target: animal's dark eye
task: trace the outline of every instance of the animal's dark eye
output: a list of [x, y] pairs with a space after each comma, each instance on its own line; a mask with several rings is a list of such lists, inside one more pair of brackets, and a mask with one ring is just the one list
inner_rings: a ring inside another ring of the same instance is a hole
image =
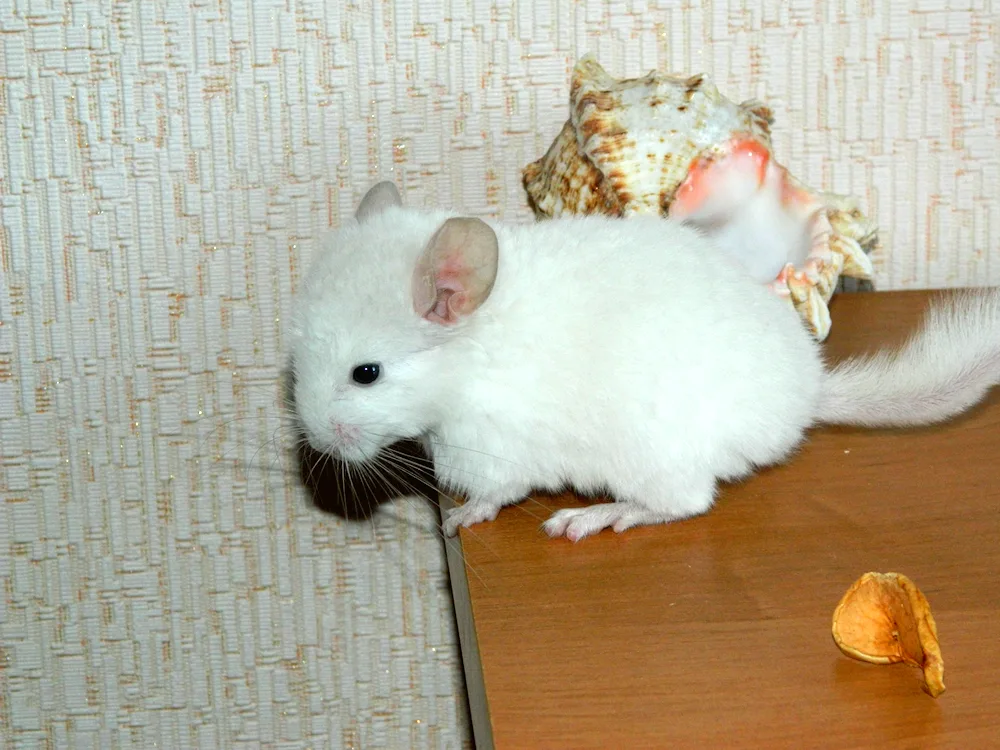
[[352, 379], [357, 383], [363, 385], [368, 385], [374, 383], [378, 378], [380, 374], [380, 366], [376, 363], [367, 363], [355, 367], [352, 373]]

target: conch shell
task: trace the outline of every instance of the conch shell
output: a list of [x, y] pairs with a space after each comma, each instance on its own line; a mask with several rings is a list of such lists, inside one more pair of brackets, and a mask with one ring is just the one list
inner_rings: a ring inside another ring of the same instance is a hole
[[523, 169], [523, 182], [533, 210], [539, 219], [569, 214], [601, 214], [623, 218], [639, 214], [669, 216], [699, 226], [740, 259], [752, 274], [793, 305], [815, 336], [822, 341], [831, 325], [827, 304], [842, 276], [869, 282], [874, 272], [868, 254], [877, 244], [876, 228], [850, 197], [816, 192], [799, 183], [771, 156], [772, 111], [756, 100], [737, 104], [724, 97], [706, 76], [678, 77], [651, 72], [642, 78], [618, 80], [611, 77], [591, 55], [580, 58], [572, 73], [570, 118], [544, 156]]

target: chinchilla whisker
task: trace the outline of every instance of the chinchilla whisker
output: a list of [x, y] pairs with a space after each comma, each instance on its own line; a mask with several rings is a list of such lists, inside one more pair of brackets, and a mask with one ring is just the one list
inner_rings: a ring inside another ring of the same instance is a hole
[[[530, 494], [517, 502], [505, 507], [509, 507], [516, 508], [540, 521], [544, 521], [545, 518], [528, 510], [524, 501], [526, 500], [530, 503], [548, 512], [549, 508]], [[391, 446], [383, 451], [402, 464], [406, 464], [416, 469], [419, 469], [419, 460], [413, 457], [402, 454]], [[472, 471], [451, 466], [438, 461], [437, 465], [480, 479], [485, 479], [485, 477]], [[431, 499], [436, 501], [436, 497]], [[439, 491], [439, 488], [433, 491]]]

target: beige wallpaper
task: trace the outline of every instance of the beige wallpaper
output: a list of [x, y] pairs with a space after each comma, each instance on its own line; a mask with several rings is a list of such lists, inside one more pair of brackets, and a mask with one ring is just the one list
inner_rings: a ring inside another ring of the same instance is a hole
[[1000, 87], [997, 70], [1000, 6], [995, 0], [645, 2], [641, 1], [335, 0], [0, 0], [0, 736], [5, 747], [205, 747], [358, 748], [462, 747], [469, 737], [444, 563], [432, 508], [415, 500], [390, 506], [369, 523], [347, 523], [312, 509], [295, 477], [278, 380], [283, 361], [283, 325], [295, 287], [321, 232], [351, 212], [364, 189], [380, 176], [396, 179], [410, 203], [440, 203], [528, 221], [519, 168], [542, 154], [566, 117], [567, 74], [577, 56], [592, 50], [614, 75], [634, 75], [655, 67], [678, 73], [708, 72], [730, 98], [761, 97], [775, 108], [777, 156], [811, 185], [858, 194], [882, 225], [885, 248], [877, 260], [879, 287], [1000, 284]]

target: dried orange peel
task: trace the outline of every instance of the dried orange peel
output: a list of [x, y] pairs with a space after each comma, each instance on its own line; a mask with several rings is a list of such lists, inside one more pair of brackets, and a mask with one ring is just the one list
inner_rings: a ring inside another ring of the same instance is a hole
[[832, 631], [834, 640], [842, 652], [855, 659], [877, 664], [905, 663], [923, 669], [924, 690], [934, 698], [945, 691], [943, 680], [943, 663], [936, 626], [928, 601], [915, 584], [903, 574], [869, 572], [860, 577], [843, 596], [833, 614]]

